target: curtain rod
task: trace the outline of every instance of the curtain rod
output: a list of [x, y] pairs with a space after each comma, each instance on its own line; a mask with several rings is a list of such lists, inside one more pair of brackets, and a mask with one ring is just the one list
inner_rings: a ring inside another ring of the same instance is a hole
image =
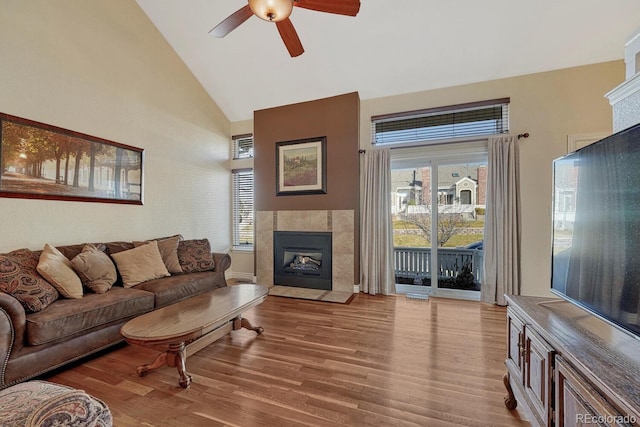
[[[440, 145], [444, 145], [449, 143], [444, 143], [442, 144], [426, 144], [409, 146], [399, 147], [388, 147], [391, 149], [405, 148], [412, 147], [418, 147]], [[527, 132], [520, 134], [517, 135], [518, 140], [522, 139], [523, 138], [529, 138], [530, 134]], [[362, 154], [366, 153], [366, 149], [359, 149], [357, 153]]]

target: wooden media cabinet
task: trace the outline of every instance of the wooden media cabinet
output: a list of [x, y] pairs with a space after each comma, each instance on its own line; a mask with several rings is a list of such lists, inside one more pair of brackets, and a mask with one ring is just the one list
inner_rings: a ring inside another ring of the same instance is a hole
[[616, 327], [571, 303], [560, 299], [518, 296], [506, 296], [508, 304], [508, 337], [505, 383], [508, 393], [504, 403], [512, 410], [517, 406], [524, 412], [532, 425], [562, 427], [607, 425], [618, 426], [640, 426], [640, 339]]

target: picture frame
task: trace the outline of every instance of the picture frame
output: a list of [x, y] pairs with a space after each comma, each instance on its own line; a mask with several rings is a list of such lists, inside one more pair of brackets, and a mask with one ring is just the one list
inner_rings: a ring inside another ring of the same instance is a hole
[[326, 194], [326, 136], [281, 142], [276, 143], [276, 195]]
[[113, 203], [143, 205], [143, 164], [144, 150], [142, 149], [27, 119], [0, 113], [0, 197], [73, 201]]

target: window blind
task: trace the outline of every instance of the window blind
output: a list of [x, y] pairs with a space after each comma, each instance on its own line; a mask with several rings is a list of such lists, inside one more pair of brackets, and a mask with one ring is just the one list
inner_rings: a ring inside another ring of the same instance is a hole
[[374, 145], [380, 145], [413, 142], [430, 142], [455, 138], [507, 133], [509, 129], [509, 98], [486, 101], [400, 113], [372, 117], [372, 141]]
[[242, 135], [232, 136], [233, 148], [233, 159], [252, 158], [254, 149], [253, 138], [252, 134]]
[[233, 245], [236, 247], [252, 248], [254, 244], [254, 196], [253, 169], [232, 169], [233, 201]]

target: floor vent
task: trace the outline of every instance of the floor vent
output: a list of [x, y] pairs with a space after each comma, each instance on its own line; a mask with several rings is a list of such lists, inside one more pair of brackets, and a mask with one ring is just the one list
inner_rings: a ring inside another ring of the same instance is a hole
[[406, 296], [409, 299], [427, 300], [429, 299], [429, 295], [428, 294], [418, 293], [407, 293]]

